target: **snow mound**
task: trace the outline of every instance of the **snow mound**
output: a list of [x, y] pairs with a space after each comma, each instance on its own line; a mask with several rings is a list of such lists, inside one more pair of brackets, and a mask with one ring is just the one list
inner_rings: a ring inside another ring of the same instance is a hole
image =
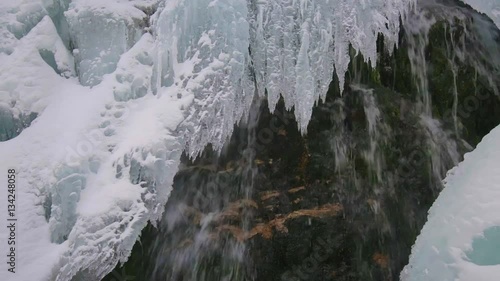
[[56, 91], [58, 81], [65, 80], [61, 77], [70, 77], [75, 75], [73, 58], [60, 38], [53, 23], [49, 17], [45, 16], [26, 36], [18, 40], [18, 47], [9, 55], [2, 58], [2, 69], [6, 70], [0, 72], [0, 109], [3, 113], [0, 119], [0, 128], [4, 129], [0, 136], [0, 140], [5, 140], [18, 134], [25, 124], [29, 125], [34, 116], [40, 114], [49, 103], [52, 96]]
[[468, 281], [472, 280], [491, 281], [496, 281], [500, 275], [500, 217], [500, 169], [498, 165], [500, 161], [500, 127], [497, 127], [485, 137], [473, 152], [466, 154], [463, 162], [449, 172], [444, 182], [445, 187], [429, 211], [428, 221], [423, 228], [413, 248], [409, 263], [402, 272], [401, 277], [402, 281], [425, 281], [429, 280], [452, 281]]

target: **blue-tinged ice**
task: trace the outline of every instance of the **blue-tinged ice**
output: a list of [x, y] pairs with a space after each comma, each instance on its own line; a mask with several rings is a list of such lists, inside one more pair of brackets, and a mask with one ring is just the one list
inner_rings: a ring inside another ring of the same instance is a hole
[[69, 26], [70, 39], [73, 44], [75, 58], [81, 84], [87, 86], [93, 86], [101, 82], [103, 75], [108, 74], [114, 71], [121, 55], [134, 45], [144, 32], [147, 22], [147, 15], [132, 3], [127, 1], [119, 1], [75, 0], [70, 3], [69, 8], [65, 13]]
[[33, 119], [42, 112], [49, 103], [53, 95], [57, 90], [58, 81], [75, 75], [73, 56], [66, 48], [49, 16], [45, 15], [32, 27], [26, 35], [9, 43], [16, 46], [10, 53], [9, 48], [5, 49], [6, 53], [0, 53], [2, 71], [0, 71], [0, 126], [3, 130], [0, 134], [0, 141], [4, 141], [18, 135], [24, 127], [28, 126]]

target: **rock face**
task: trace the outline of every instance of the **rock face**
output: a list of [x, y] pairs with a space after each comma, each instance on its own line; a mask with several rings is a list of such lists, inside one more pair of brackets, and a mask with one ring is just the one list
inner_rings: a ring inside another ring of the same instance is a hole
[[[118, 268], [104, 280], [118, 279], [125, 273], [139, 280], [206, 281], [233, 280], [256, 280], [260, 281], [291, 280], [399, 280], [399, 273], [407, 263], [411, 247], [426, 219], [428, 209], [441, 189], [441, 181], [447, 170], [451, 168], [493, 128], [500, 123], [499, 66], [491, 58], [500, 53], [500, 32], [491, 21], [454, 1], [439, 1], [423, 5], [424, 12], [414, 15], [433, 19], [431, 27], [423, 31], [414, 26], [401, 33], [399, 47], [392, 56], [384, 52], [384, 41], [379, 39], [379, 60], [376, 69], [370, 68], [363, 58], [353, 54], [343, 95], [339, 94], [337, 81], [333, 82], [325, 100], [316, 106], [306, 135], [300, 134], [293, 116], [280, 101], [274, 114], [268, 111], [266, 101], [256, 100], [251, 116], [237, 128], [221, 155], [216, 155], [209, 147], [197, 160], [186, 159], [175, 179], [174, 190], [167, 205], [164, 217], [157, 228], [148, 225], [123, 270]], [[443, 5], [449, 14], [439, 17]]]

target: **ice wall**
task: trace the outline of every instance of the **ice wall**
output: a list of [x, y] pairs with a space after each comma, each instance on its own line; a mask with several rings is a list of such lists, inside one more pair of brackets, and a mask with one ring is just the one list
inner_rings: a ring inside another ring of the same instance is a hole
[[192, 0], [190, 1], [166, 1], [154, 21], [154, 30], [157, 37], [157, 54], [155, 58], [155, 70], [153, 85], [156, 89], [163, 87], [171, 87], [176, 89], [176, 94], [180, 97], [192, 94], [194, 98], [192, 105], [186, 112], [188, 116], [179, 130], [184, 134], [189, 154], [195, 155], [203, 149], [209, 142], [213, 143], [216, 149], [221, 149], [224, 142], [232, 131], [233, 127], [249, 109], [254, 95], [254, 84], [250, 72], [250, 57], [248, 49], [250, 43], [247, 5], [247, 0]]

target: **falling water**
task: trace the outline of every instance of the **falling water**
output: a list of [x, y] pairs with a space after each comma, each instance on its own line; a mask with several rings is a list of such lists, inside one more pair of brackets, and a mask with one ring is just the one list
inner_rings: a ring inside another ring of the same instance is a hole
[[256, 145], [257, 141], [256, 128], [259, 118], [260, 102], [256, 101], [247, 120], [241, 126], [220, 155], [209, 148], [197, 159], [184, 158], [182, 166], [175, 179], [174, 190], [166, 207], [165, 215], [157, 230], [150, 227], [151, 233], [152, 245], [140, 249], [141, 255], [147, 255], [152, 264], [141, 264], [142, 269], [139, 274], [149, 280], [243, 280], [246, 275], [246, 241], [253, 235], [248, 221], [257, 205], [251, 200], [256, 172]]

